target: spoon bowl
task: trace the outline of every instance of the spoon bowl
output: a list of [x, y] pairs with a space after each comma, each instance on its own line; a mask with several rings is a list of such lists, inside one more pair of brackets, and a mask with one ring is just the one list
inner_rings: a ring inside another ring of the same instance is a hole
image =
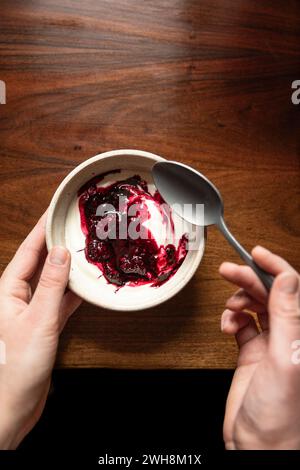
[[[238, 241], [234, 237], [226, 225], [223, 217], [224, 207], [222, 197], [219, 191], [212, 182], [199, 172], [192, 168], [184, 164], [173, 161], [162, 161], [154, 164], [152, 171], [154, 182], [158, 190], [164, 199], [172, 208], [176, 213], [189, 222], [199, 226], [207, 226], [215, 224], [227, 240], [239, 254], [244, 261], [253, 269], [268, 291], [271, 288], [274, 278], [255, 263], [252, 257]], [[199, 212], [196, 207], [200, 204], [203, 204], [205, 210]]]
[[[160, 193], [169, 205], [174, 205], [174, 209], [179, 215], [195, 225], [202, 225], [207, 226], [219, 223], [219, 219], [223, 216], [223, 202], [221, 194], [218, 190], [203, 174], [184, 164], [171, 161], [166, 161], [155, 164], [152, 169], [152, 173], [154, 182]], [[199, 214], [195, 209], [197, 204], [203, 204], [205, 209], [203, 217], [199, 218]], [[191, 206], [189, 211], [187, 205]]]

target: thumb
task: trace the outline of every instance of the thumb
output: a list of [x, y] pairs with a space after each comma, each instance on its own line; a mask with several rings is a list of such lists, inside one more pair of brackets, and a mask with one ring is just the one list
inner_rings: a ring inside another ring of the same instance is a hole
[[41, 274], [40, 279], [30, 304], [30, 310], [35, 313], [40, 317], [51, 319], [54, 322], [59, 322], [59, 312], [65, 290], [69, 279], [70, 263], [70, 254], [68, 250], [63, 247], [57, 246], [52, 248], [48, 255], [43, 269]]
[[293, 349], [293, 343], [300, 338], [300, 320], [299, 297], [299, 278], [296, 273], [284, 272], [277, 276], [274, 282], [270, 293], [269, 300], [270, 334], [270, 341], [269, 345], [270, 349], [271, 357], [275, 358], [276, 364], [285, 368], [293, 365], [292, 359]]

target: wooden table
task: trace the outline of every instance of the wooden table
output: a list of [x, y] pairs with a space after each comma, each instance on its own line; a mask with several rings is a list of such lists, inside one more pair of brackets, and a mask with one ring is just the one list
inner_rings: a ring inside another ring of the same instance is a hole
[[[300, 107], [291, 103], [291, 82], [300, 78], [300, 14], [298, 1], [210, 0], [84, 0], [46, 0], [34, 1], [2, 0], [0, 7], [0, 78], [7, 84], [7, 105], [0, 105], [1, 213], [1, 269], [9, 261], [21, 241], [48, 204], [57, 185], [73, 167], [89, 157], [109, 149], [126, 148], [144, 149], [192, 165], [213, 180], [224, 195], [227, 222], [235, 235], [249, 249], [259, 243], [277, 252], [299, 268], [300, 257], [299, 190], [299, 155]], [[225, 300], [234, 289], [218, 276], [218, 267], [222, 260], [239, 260], [214, 227], [208, 230], [207, 248], [201, 267], [189, 285], [177, 296], [159, 307], [136, 313], [110, 312], [85, 304], [73, 317], [63, 333], [57, 363], [58, 367], [183, 368], [232, 368], [236, 363], [235, 341], [221, 334], [219, 324]]]

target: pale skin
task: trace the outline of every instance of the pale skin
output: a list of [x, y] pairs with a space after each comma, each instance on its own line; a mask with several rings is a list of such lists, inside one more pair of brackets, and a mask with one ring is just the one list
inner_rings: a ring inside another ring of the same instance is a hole
[[[220, 272], [224, 278], [240, 287], [236, 293], [228, 299], [221, 320], [221, 327], [224, 332], [235, 336], [239, 349], [238, 362], [227, 401], [223, 431], [226, 449], [300, 449], [300, 403], [299, 399], [300, 387], [300, 364], [292, 359], [294, 342], [300, 340], [299, 275], [285, 260], [261, 247], [257, 247], [251, 252], [254, 259], [262, 268], [276, 276], [269, 296], [261, 283], [250, 268], [226, 262], [221, 265]], [[247, 311], [257, 312], [258, 326], [253, 318]]]
[[50, 386], [51, 376], [57, 350], [59, 335], [69, 317], [82, 302], [73, 292], [65, 292], [68, 281], [70, 266], [70, 255], [67, 250], [57, 247], [52, 250], [46, 258], [45, 239], [45, 227], [46, 215], [44, 215], [19, 248], [14, 257], [5, 270], [0, 281], [0, 339], [6, 343], [6, 365], [0, 365], [0, 449], [15, 449], [25, 436], [33, 427], [39, 419], [44, 407]]
[[[239, 348], [238, 364], [228, 397], [224, 423], [224, 440], [227, 449], [300, 449], [300, 433], [298, 424], [300, 420], [300, 365], [291, 362], [293, 340], [300, 340], [299, 277], [296, 271], [283, 259], [260, 247], [256, 247], [251, 254], [257, 263], [276, 277], [269, 296], [250, 268], [224, 262], [219, 269], [224, 278], [240, 287], [239, 291], [227, 301], [226, 308], [222, 316], [222, 330], [226, 333], [235, 335]], [[0, 340], [5, 341], [7, 356], [6, 364], [0, 364], [0, 449], [15, 449], [40, 418], [46, 402], [60, 334], [69, 317], [82, 302], [75, 294], [66, 290], [70, 267], [70, 253], [62, 247], [54, 247], [47, 256], [45, 246], [45, 214], [20, 247], [0, 278]], [[247, 311], [258, 313], [260, 332], [252, 316]]]

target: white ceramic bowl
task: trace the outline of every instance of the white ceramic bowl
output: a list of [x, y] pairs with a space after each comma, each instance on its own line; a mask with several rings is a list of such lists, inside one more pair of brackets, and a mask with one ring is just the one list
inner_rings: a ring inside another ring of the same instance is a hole
[[[151, 153], [138, 150], [117, 150], [103, 153], [85, 161], [74, 169], [61, 183], [54, 195], [49, 208], [46, 229], [46, 239], [48, 250], [57, 245], [65, 246], [70, 250], [72, 259], [69, 283], [69, 288], [85, 300], [91, 303], [107, 309], [129, 311], [139, 310], [155, 306], [169, 299], [181, 290], [193, 276], [203, 256], [205, 242], [204, 229], [198, 228], [198, 249], [189, 251], [184, 261], [175, 274], [167, 281], [158, 287], [154, 287], [149, 284], [133, 287], [125, 285], [116, 292], [116, 286], [108, 283], [103, 276], [99, 278], [100, 272], [96, 266], [87, 262], [84, 251], [78, 251], [85, 246], [85, 239], [80, 226], [80, 218], [77, 193], [81, 186], [96, 175], [116, 169], [120, 169], [129, 175], [140, 174], [148, 183], [150, 189], [155, 189], [151, 173], [151, 168], [155, 162], [164, 160], [163, 158]], [[111, 175], [111, 182], [121, 178], [117, 175]], [[174, 221], [177, 216], [173, 213]]]

